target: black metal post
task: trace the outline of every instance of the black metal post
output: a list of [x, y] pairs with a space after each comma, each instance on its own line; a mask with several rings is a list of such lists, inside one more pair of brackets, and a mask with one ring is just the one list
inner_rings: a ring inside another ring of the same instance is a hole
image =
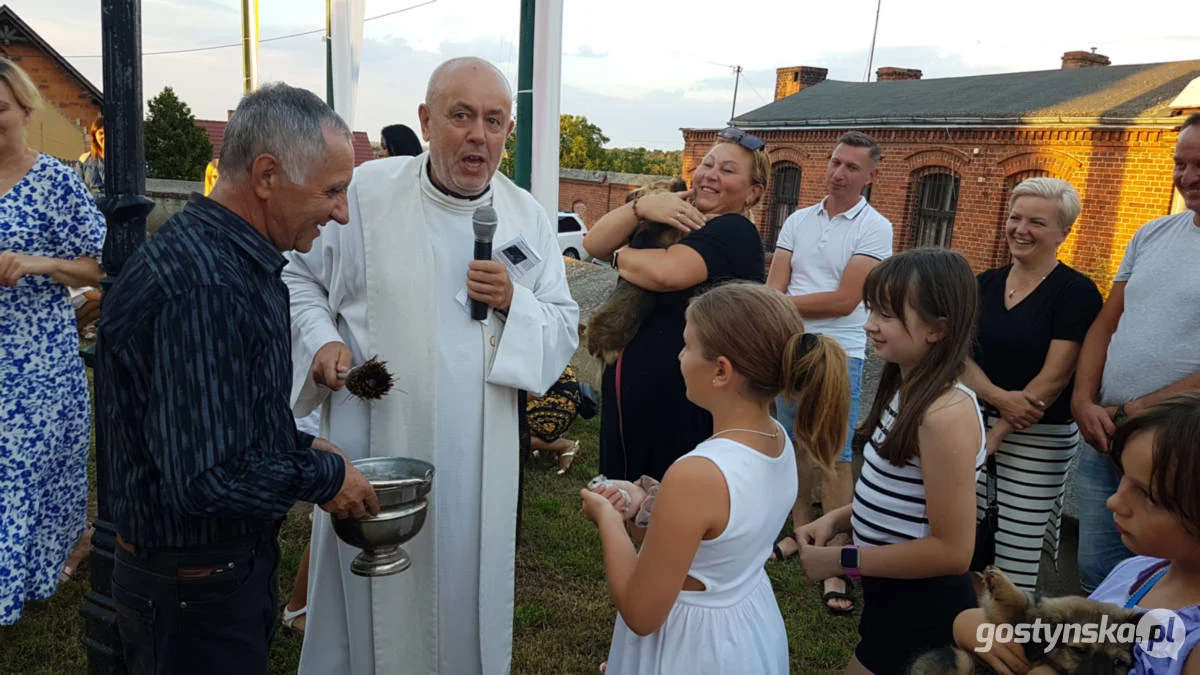
[[[101, 0], [105, 135], [105, 194], [97, 203], [107, 219], [107, 233], [102, 262], [106, 275], [101, 281], [102, 290], [107, 294], [126, 262], [146, 239], [146, 219], [155, 204], [145, 196], [144, 138], [143, 134], [140, 0]], [[93, 549], [91, 556], [91, 588], [80, 611], [85, 621], [85, 631], [82, 641], [88, 655], [88, 675], [117, 675], [125, 672], [116, 627], [116, 612], [110, 589], [116, 539], [109, 508], [109, 458], [116, 449], [107, 447], [100, 432], [105, 422], [100, 400], [94, 402], [94, 423], [96, 427], [96, 479], [98, 515], [94, 522]], [[99, 384], [105, 376], [104, 371], [95, 371], [93, 380]]]

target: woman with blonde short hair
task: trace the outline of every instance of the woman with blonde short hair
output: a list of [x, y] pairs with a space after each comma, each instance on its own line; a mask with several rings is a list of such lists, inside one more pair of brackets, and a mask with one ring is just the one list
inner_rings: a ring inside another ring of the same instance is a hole
[[[1066, 180], [1038, 176], [1023, 181], [1012, 190], [1004, 231], [1013, 263], [978, 274], [981, 307], [977, 343], [964, 380], [983, 402], [988, 425], [987, 450], [994, 460], [1000, 521], [994, 563], [1024, 590], [1035, 591], [1042, 550], [1057, 560], [1062, 497], [1067, 472], [1080, 437], [1069, 408], [1073, 376], [1083, 339], [1103, 303], [1094, 281], [1058, 260], [1058, 251], [1082, 209], [1078, 193]], [[976, 485], [980, 508], [986, 506], [988, 469]]]

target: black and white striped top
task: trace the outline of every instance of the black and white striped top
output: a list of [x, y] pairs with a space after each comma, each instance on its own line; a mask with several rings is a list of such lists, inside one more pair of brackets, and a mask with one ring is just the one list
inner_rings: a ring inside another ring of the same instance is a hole
[[[881, 446], [895, 419], [899, 398], [897, 393], [889, 403], [864, 450], [864, 462], [860, 477], [855, 485], [851, 520], [854, 542], [857, 546], [882, 546], [926, 537], [931, 534], [927, 514], [924, 485], [919, 454], [908, 460], [902, 467], [896, 467], [879, 455], [877, 449]], [[983, 420], [980, 414], [979, 423], [981, 442], [976, 461], [977, 472], [982, 469], [986, 458]], [[973, 391], [961, 383], [956, 383], [959, 389], [970, 395], [978, 412], [977, 400]]]

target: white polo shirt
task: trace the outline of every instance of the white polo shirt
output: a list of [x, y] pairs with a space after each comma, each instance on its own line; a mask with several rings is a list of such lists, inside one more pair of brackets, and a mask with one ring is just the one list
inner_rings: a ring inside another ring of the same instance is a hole
[[[789, 296], [835, 291], [840, 284], [844, 271], [852, 256], [862, 254], [882, 261], [892, 254], [893, 230], [891, 223], [870, 205], [864, 197], [857, 204], [847, 211], [831, 218], [824, 207], [825, 201], [797, 211], [787, 218], [781, 229], [776, 247], [791, 252], [791, 276], [787, 290]], [[848, 316], [804, 319], [807, 332], [822, 333], [835, 339], [851, 358], [865, 358], [866, 337], [863, 328], [868, 315], [862, 302]]]

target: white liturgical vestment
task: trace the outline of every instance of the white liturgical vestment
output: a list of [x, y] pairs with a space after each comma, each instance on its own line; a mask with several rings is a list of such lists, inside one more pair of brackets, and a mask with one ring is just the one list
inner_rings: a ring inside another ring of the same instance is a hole
[[[408, 570], [389, 577], [367, 579], [352, 575], [348, 568], [359, 550], [342, 543], [332, 531], [328, 514], [318, 510], [314, 516], [306, 629], [300, 675], [504, 674], [510, 670], [518, 467], [517, 388], [540, 395], [556, 381], [577, 348], [578, 307], [570, 296], [555, 231], [540, 204], [499, 174], [488, 191], [473, 200], [446, 196], [428, 180], [428, 155], [370, 161], [357, 168], [349, 192], [349, 224], [328, 224], [308, 254], [291, 253], [283, 275], [291, 294], [294, 363], [293, 410], [300, 417], [324, 401], [322, 433], [351, 457], [406, 456], [431, 462], [435, 468], [428, 517], [421, 532], [403, 546], [414, 562]], [[469, 310], [454, 297], [466, 286], [467, 267], [473, 256], [472, 214], [481, 204], [491, 204], [499, 216], [495, 248], [522, 235], [543, 261], [515, 282], [513, 300], [506, 318], [492, 312], [486, 325], [470, 319]], [[309, 374], [315, 351], [332, 340], [350, 346], [355, 366], [376, 355], [396, 377], [394, 389], [378, 402], [363, 402], [343, 390], [334, 393], [313, 383]]]

